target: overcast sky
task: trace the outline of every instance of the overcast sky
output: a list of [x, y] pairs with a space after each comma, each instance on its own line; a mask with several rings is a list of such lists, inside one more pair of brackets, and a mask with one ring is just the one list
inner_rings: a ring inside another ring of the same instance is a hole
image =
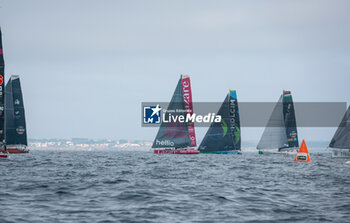
[[[308, 0], [204, 1], [178, 0], [174, 1], [134, 0], [119, 1], [115, 0], [61, 0], [57, 1], [39, 0], [0, 0], [0, 23], [2, 30], [7, 79], [12, 74], [20, 75], [23, 89], [29, 138], [68, 138], [72, 137], [145, 139], [153, 140], [158, 128], [141, 128], [140, 111], [141, 101], [169, 101], [181, 74], [190, 74], [192, 82], [193, 97], [195, 101], [222, 101], [229, 89], [237, 89], [238, 101], [276, 101], [284, 89], [291, 90], [295, 101], [341, 101], [350, 102], [350, 0]], [[330, 140], [336, 128], [321, 128], [317, 129], [299, 128], [299, 137], [311, 140]], [[243, 128], [243, 140], [259, 140], [263, 129]], [[207, 129], [198, 127], [197, 131], [200, 141]]]

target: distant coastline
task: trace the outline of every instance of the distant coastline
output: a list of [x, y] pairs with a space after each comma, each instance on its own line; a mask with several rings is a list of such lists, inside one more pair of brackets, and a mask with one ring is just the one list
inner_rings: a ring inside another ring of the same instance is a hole
[[[113, 139], [100, 139], [78, 138], [73, 138], [69, 139], [29, 139], [29, 146], [30, 150], [64, 150], [68, 151], [75, 150], [84, 150], [88, 151], [97, 150], [95, 151], [104, 150], [131, 151], [148, 151], [152, 150], [152, 146], [153, 142], [148, 140], [139, 140], [121, 139], [117, 140]], [[326, 151], [329, 142], [325, 141], [308, 141], [308, 147], [313, 151]], [[242, 152], [254, 152], [257, 150], [255, 148], [258, 142], [254, 141], [242, 141]]]
[[107, 150], [150, 150], [151, 146], [152, 146], [152, 142], [144, 140], [130, 140], [122, 139], [118, 140], [106, 139], [101, 139], [95, 140], [97, 139], [81, 138], [73, 138], [69, 139], [29, 139], [29, 148], [32, 150]]

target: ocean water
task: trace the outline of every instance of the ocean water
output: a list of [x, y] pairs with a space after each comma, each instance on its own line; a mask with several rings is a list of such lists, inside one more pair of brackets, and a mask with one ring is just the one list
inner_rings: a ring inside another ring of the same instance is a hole
[[150, 152], [86, 151], [32, 151], [28, 154], [13, 155], [8, 159], [0, 159], [0, 222], [206, 222], [346, 222], [350, 222], [350, 165], [343, 164], [349, 159], [332, 159], [329, 153], [311, 154], [312, 163], [301, 163], [293, 162], [294, 156], [283, 154], [269, 154], [245, 153], [241, 155], [217, 155], [211, 154], [189, 155], [155, 155]]

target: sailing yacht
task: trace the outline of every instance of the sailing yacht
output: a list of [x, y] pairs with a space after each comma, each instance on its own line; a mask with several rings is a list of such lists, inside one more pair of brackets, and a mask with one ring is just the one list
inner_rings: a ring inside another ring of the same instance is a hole
[[28, 153], [29, 151], [27, 148], [27, 140], [26, 127], [25, 112], [24, 108], [22, 92], [21, 88], [20, 79], [18, 75], [12, 75], [6, 85], [6, 95], [5, 106], [6, 110], [5, 121], [5, 135], [8, 153]]
[[217, 114], [222, 117], [221, 122], [212, 122], [212, 123], [199, 147], [200, 153], [230, 154], [241, 154], [241, 139], [240, 122], [238, 104], [237, 99], [237, 95], [235, 90], [228, 93], [223, 102]]
[[283, 93], [280, 97], [273, 110], [264, 131], [262, 136], [257, 146], [260, 154], [262, 151], [279, 152], [296, 152], [299, 147], [297, 130], [294, 106], [291, 93], [290, 91], [283, 91]]
[[22, 92], [21, 87], [19, 76], [14, 75], [10, 77], [10, 78], [5, 88], [4, 60], [2, 45], [1, 32], [0, 28], [0, 143], [0, 152], [5, 153], [5, 145], [8, 153], [27, 153], [30, 151], [26, 148], [27, 146], [27, 141], [26, 126], [24, 109]]
[[[173, 154], [197, 154], [200, 152], [192, 147], [196, 146], [196, 139], [194, 126], [194, 122], [181, 122], [178, 121], [174, 122], [162, 122], [157, 135], [152, 146], [155, 154], [160, 154], [164, 153]], [[186, 116], [187, 114], [191, 115], [193, 114], [192, 93], [191, 88], [190, 77], [186, 75], [181, 75], [174, 93], [170, 103], [165, 114], [166, 118], [171, 115], [170, 113], [178, 115]]]
[[2, 158], [6, 158], [9, 156], [1, 151], [2, 149], [3, 151], [6, 145], [5, 142], [5, 90], [5, 80], [4, 65], [5, 67], [3, 53], [2, 40], [2, 36], [1, 27], [0, 30], [0, 157]]
[[349, 106], [340, 124], [331, 141], [329, 145], [330, 148], [334, 148], [332, 150], [332, 157], [350, 157], [350, 106]]

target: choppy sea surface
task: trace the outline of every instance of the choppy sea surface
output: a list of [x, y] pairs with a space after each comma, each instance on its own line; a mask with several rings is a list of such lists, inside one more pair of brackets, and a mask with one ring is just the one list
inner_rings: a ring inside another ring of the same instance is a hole
[[32, 151], [28, 154], [13, 155], [8, 159], [0, 159], [0, 222], [206, 222], [350, 222], [350, 166], [344, 163], [350, 159], [334, 158], [328, 153], [311, 153], [311, 163], [301, 163], [293, 162], [294, 155], [245, 153], [241, 155], [220, 155], [210, 154], [188, 155], [155, 155], [150, 152], [88, 151]]

